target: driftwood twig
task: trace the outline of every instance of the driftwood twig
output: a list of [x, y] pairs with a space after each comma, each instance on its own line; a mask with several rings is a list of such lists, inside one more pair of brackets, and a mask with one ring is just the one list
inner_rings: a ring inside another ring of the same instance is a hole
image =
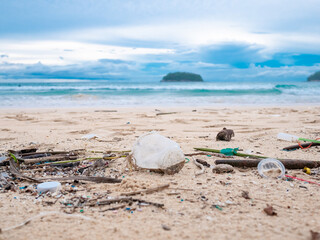
[[165, 189], [169, 187], [171, 185], [169, 184], [164, 184], [166, 185], [162, 185], [157, 187], [141, 190], [132, 192], [122, 193], [119, 195], [124, 196], [130, 196], [139, 194], [144, 193], [148, 194], [151, 193], [164, 190]]
[[297, 144], [298, 145], [293, 145], [283, 148], [283, 150], [290, 151], [300, 149], [301, 147], [304, 148], [309, 147], [320, 146], [320, 143], [303, 143], [299, 145]]
[[[286, 169], [302, 169], [305, 167], [311, 168], [315, 168], [320, 167], [320, 161], [299, 160], [289, 159], [277, 159], [281, 162], [282, 162]], [[235, 167], [241, 167], [239, 168], [248, 167], [257, 167], [259, 163], [262, 160], [251, 159], [253, 160], [235, 160], [231, 159], [229, 160], [217, 160], [216, 159], [215, 164], [228, 164]]]
[[26, 176], [22, 174], [19, 170], [18, 166], [17, 165], [14, 161], [13, 158], [9, 158], [10, 168], [10, 172], [15, 176], [19, 178], [33, 182], [41, 182], [41, 180], [40, 180]]
[[119, 183], [122, 181], [121, 179], [106, 177], [87, 176], [69, 176], [71, 177], [53, 178], [45, 178], [39, 179], [37, 180], [44, 181], [48, 180], [65, 181], [75, 180], [82, 181], [89, 181], [99, 183]]

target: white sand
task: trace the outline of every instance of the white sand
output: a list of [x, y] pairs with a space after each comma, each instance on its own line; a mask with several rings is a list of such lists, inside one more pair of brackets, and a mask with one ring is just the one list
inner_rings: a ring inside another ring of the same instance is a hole
[[[179, 173], [174, 175], [164, 175], [142, 171], [125, 172], [126, 164], [124, 157], [115, 161], [105, 172], [107, 177], [111, 173], [110, 168], [118, 169], [125, 180], [120, 184], [99, 184], [89, 183], [80, 188], [84, 190], [76, 192], [75, 196], [85, 195], [93, 198], [95, 193], [110, 191], [110, 196], [117, 196], [121, 193], [170, 183], [170, 188], [163, 191], [135, 197], [146, 200], [165, 204], [164, 210], [153, 206], [144, 206], [133, 212], [123, 210], [100, 212], [98, 207], [84, 207], [82, 215], [93, 220], [78, 218], [79, 209], [72, 215], [64, 214], [60, 199], [53, 206], [45, 206], [29, 193], [10, 192], [0, 193], [0, 229], [7, 229], [43, 212], [56, 211], [61, 213], [36, 218], [23, 227], [1, 233], [0, 239], [310, 239], [310, 230], [320, 232], [320, 186], [297, 181], [271, 180], [261, 178], [255, 169], [238, 170], [233, 174], [215, 174], [207, 168], [205, 174], [195, 177], [195, 173], [199, 170], [192, 162], [187, 163]], [[315, 147], [309, 149], [286, 152], [280, 149], [293, 144], [277, 140], [276, 136], [279, 131], [313, 139], [320, 137], [320, 107], [246, 108], [177, 109], [160, 109], [161, 112], [177, 112], [173, 114], [156, 116], [159, 111], [145, 108], [135, 109], [110, 109], [118, 112], [94, 112], [101, 109], [34, 109], [28, 110], [2, 109], [0, 115], [0, 153], [12, 149], [19, 149], [36, 146], [41, 150], [70, 150], [83, 148], [89, 150], [129, 150], [138, 136], [148, 131], [155, 130], [179, 143], [185, 153], [194, 153], [193, 147], [205, 147], [219, 149], [230, 147], [246, 150], [252, 150], [254, 154], [261, 154], [269, 157], [311, 160], [320, 160], [319, 148]], [[224, 126], [235, 131], [235, 136], [231, 142], [215, 142], [215, 136]], [[288, 170], [288, 174], [313, 181], [320, 181], [300, 170]], [[273, 205], [278, 216], [268, 216], [263, 210], [267, 204]], [[87, 133], [97, 134], [100, 138], [87, 141], [80, 138]], [[197, 156], [212, 164], [217, 157]], [[243, 190], [249, 192], [250, 200], [240, 197]], [[222, 211], [211, 207], [215, 204], [221, 204]], [[172, 229], [167, 231], [162, 228], [162, 223]], [[19, 186], [30, 185], [22, 181]], [[46, 197], [45, 201], [50, 201], [54, 198]], [[101, 209], [111, 207], [104, 205]], [[188, 189], [179, 190], [173, 188]]]

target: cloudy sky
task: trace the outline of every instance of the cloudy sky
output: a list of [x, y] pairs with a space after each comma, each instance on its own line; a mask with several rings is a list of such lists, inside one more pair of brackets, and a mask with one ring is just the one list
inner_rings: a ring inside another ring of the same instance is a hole
[[271, 0], [265, 1], [243, 0], [152, 0], [120, 0], [34, 0], [30, 1], [10, 0], [0, 0], [0, 78], [33, 78], [108, 79], [157, 80], [167, 73], [174, 71], [186, 71], [199, 73], [207, 80], [255, 79], [264, 81], [279, 80], [305, 80], [307, 76], [320, 69], [320, 2], [316, 0]]

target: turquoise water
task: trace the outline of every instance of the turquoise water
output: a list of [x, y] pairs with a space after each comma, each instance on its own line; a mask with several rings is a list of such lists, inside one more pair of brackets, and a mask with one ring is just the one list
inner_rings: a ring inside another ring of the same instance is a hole
[[21, 107], [84, 107], [97, 106], [116, 107], [121, 106], [125, 107], [138, 106], [206, 106], [257, 105], [285, 105], [320, 104], [320, 82], [315, 82], [270, 83], [256, 82], [226, 82], [175, 83], [145, 82], [134, 83], [132, 82], [116, 82], [96, 80], [45, 80], [38, 81], [34, 80], [22, 81], [2, 80], [0, 83], [0, 108]]

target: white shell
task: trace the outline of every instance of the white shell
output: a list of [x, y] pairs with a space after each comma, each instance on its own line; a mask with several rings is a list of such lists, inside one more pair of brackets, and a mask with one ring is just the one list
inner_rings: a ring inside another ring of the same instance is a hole
[[151, 169], [156, 169], [165, 170], [178, 164], [184, 163], [185, 159], [184, 155], [179, 145], [175, 142], [153, 131], [145, 134], [139, 137], [135, 143], [132, 150], [132, 160], [135, 165], [140, 168]]

